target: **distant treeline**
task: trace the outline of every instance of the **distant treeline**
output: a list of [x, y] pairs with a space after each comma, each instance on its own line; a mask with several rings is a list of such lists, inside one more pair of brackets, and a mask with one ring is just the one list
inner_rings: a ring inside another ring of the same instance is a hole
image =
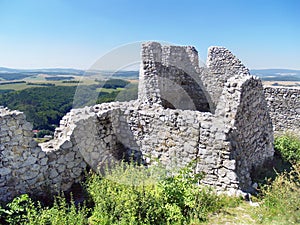
[[118, 71], [112, 74], [113, 77], [117, 77], [132, 78], [138, 78], [139, 76], [139, 71]]
[[290, 87], [299, 87], [300, 85], [300, 84], [294, 83], [296, 84], [290, 84], [286, 85], [284, 84], [280, 84], [276, 82], [277, 83], [273, 83], [272, 86], [277, 86]]
[[82, 76], [84, 73], [84, 71], [77, 70], [63, 71], [50, 71], [44, 70], [46, 71], [41, 70], [35, 71], [22, 71], [18, 72], [17, 70], [13, 70], [10, 72], [0, 72], [0, 78], [4, 79], [5, 80], [21, 80], [28, 77], [36, 76], [40, 74], [52, 75], [53, 77], [59, 75], [67, 75], [78, 76]]
[[96, 80], [102, 88], [114, 89], [119, 88], [125, 88], [129, 83], [130, 85], [130, 82], [125, 80], [119, 79], [110, 79], [105, 81], [101, 80], [97, 80], [96, 78]]
[[64, 114], [70, 110], [72, 106], [72, 102], [76, 87], [50, 86], [52, 87], [35, 87], [22, 90], [18, 91], [11, 92], [4, 94], [0, 95], [0, 104], [9, 108], [19, 110], [25, 113], [27, 120], [33, 123], [35, 129], [41, 130], [43, 129], [50, 130], [54, 130], [53, 124], [58, 125], [59, 120], [61, 119]]
[[121, 78], [126, 79], [130, 78], [137, 79], [139, 76], [139, 71], [100, 71], [95, 70], [93, 71], [86, 71], [85, 74], [86, 76], [101, 75], [108, 78]]
[[26, 81], [10, 81], [8, 82], [1, 82], [0, 85], [2, 85], [15, 84], [26, 83]]
[[12, 89], [0, 89], [0, 95], [3, 94], [11, 92], [14, 92], [16, 90]]
[[55, 84], [51, 83], [34, 83], [28, 82], [27, 85], [43, 86], [55, 86]]
[[4, 79], [5, 80], [21, 80], [27, 77], [33, 76], [32, 75], [20, 73], [0, 73], [0, 78]]
[[73, 80], [74, 78], [75, 77], [71, 76], [66, 77], [68, 76], [63, 77], [59, 76], [52, 76], [50, 77], [45, 77], [46, 80], [56, 81], [67, 80]]
[[63, 80], [62, 83], [82, 83], [82, 81], [74, 80]]

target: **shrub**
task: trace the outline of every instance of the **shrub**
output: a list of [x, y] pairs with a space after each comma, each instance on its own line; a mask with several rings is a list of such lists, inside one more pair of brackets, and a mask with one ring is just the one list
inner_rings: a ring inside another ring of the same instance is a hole
[[24, 224], [27, 220], [26, 216], [27, 216], [28, 209], [29, 210], [34, 208], [34, 204], [27, 194], [24, 194], [14, 198], [12, 202], [8, 203], [6, 208], [0, 208], [0, 211], [1, 219], [10, 224]]
[[92, 224], [187, 224], [192, 221], [205, 221], [209, 212], [217, 211], [222, 205], [221, 198], [208, 188], [201, 187], [197, 184], [203, 175], [193, 175], [190, 167], [184, 168], [174, 175], [166, 176], [167, 172], [164, 170], [154, 170], [140, 166], [126, 166], [122, 165], [109, 172], [107, 170], [105, 178], [97, 175], [92, 175], [89, 180], [87, 186], [89, 192], [95, 204], [95, 208], [89, 222]]
[[58, 224], [63, 225], [84, 225], [88, 224], [87, 218], [89, 210], [85, 207], [79, 207], [81, 206], [76, 207], [74, 202], [71, 199], [71, 203], [67, 203], [65, 197], [56, 197], [54, 204], [51, 208], [43, 208], [39, 203], [37, 209], [33, 209], [29, 210], [27, 216], [28, 220], [27, 224], [38, 225], [45, 225], [43, 224], [56, 225]]
[[65, 197], [56, 197], [54, 203], [52, 207], [42, 207], [41, 203], [39, 202], [34, 203], [28, 195], [25, 194], [15, 198], [12, 202], [7, 204], [7, 209], [0, 209], [1, 215], [8, 224], [12, 224], [43, 225], [58, 225], [56, 224], [65, 225], [84, 225], [88, 224], [87, 222], [88, 210], [86, 207], [76, 207], [74, 202], [67, 203]]
[[108, 224], [128, 225], [151, 224], [197, 224], [207, 220], [209, 214], [217, 212], [223, 207], [237, 204], [236, 199], [218, 195], [210, 188], [200, 186], [199, 181], [203, 178], [203, 174], [194, 174], [193, 169], [194, 165], [192, 164], [178, 171], [168, 171], [161, 166], [153, 166], [149, 168], [135, 164], [127, 164], [123, 163], [110, 170], [105, 170], [105, 177], [92, 173], [88, 176], [85, 186], [91, 198], [89, 204], [90, 208], [85, 207], [76, 206], [73, 200], [68, 201], [62, 196], [56, 197], [52, 206], [44, 206], [39, 202], [35, 202], [30, 199], [28, 195], [22, 195], [16, 198], [3, 209], [0, 208], [1, 222], [5, 224], [54, 225], [58, 224], [63, 225]]
[[300, 160], [300, 140], [296, 135], [292, 134], [285, 134], [285, 135], [275, 138], [274, 145], [275, 150], [279, 152], [284, 160], [288, 161], [292, 163], [299, 162]]

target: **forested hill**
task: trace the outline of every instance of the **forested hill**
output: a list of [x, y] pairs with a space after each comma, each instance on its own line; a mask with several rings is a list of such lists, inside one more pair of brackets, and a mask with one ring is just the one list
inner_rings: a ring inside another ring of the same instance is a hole
[[62, 116], [72, 108], [72, 103], [76, 87], [77, 86], [55, 86], [53, 87], [43, 87], [29, 88], [21, 91], [17, 91], [4, 94], [0, 96], [0, 105], [4, 105], [11, 109], [16, 109], [21, 111], [25, 113], [28, 121], [33, 122], [35, 129], [42, 129], [53, 130], [52, 124], [57, 124]]
[[[76, 86], [59, 86], [39, 87], [29, 88], [18, 91], [13, 91], [6, 93], [0, 94], [0, 104], [11, 109], [19, 110], [25, 113], [27, 120], [33, 123], [34, 129], [41, 130], [49, 130], [53, 131], [63, 116], [72, 108], [74, 104], [78, 107], [95, 103], [109, 102], [117, 100], [122, 101], [131, 100], [137, 98], [137, 84], [130, 84], [126, 81], [119, 81], [113, 80], [106, 83], [103, 89], [104, 85], [100, 83], [96, 85], [84, 85], [79, 88]], [[92, 93], [93, 96], [98, 96], [97, 99], [89, 99]], [[76, 95], [75, 102], [74, 101], [74, 93], [80, 91], [81, 93]], [[118, 88], [124, 88], [124, 90], [116, 89]]]

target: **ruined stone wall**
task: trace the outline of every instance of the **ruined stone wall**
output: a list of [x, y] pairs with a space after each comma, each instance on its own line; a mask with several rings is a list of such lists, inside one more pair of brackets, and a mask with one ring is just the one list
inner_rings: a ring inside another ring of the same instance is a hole
[[[73, 132], [70, 132], [68, 139], [74, 138], [73, 144], [83, 157], [86, 162], [96, 171], [101, 171], [108, 165], [112, 165], [133, 155], [135, 159], [149, 166], [157, 163], [157, 159], [170, 170], [175, 171], [193, 161], [198, 162], [195, 166], [195, 171], [200, 172], [205, 166], [206, 178], [204, 182], [208, 184], [219, 184], [220, 189], [234, 192], [238, 187], [238, 180], [230, 181], [222, 186], [222, 181], [218, 181], [218, 176], [216, 172], [222, 162], [219, 156], [221, 152], [215, 151], [217, 140], [222, 134], [224, 127], [223, 125], [217, 129], [215, 124], [217, 119], [211, 113], [187, 110], [173, 109], [166, 109], [159, 104], [147, 105], [142, 104], [138, 101], [124, 103], [116, 103], [104, 104], [73, 110], [66, 115], [61, 127], [72, 127]], [[217, 145], [229, 154], [229, 146]], [[48, 145], [52, 144], [59, 149], [59, 143], [57, 146], [57, 140], [51, 140]], [[68, 133], [63, 129], [59, 128], [61, 135], [64, 136]], [[90, 135], [85, 135], [87, 129]], [[233, 173], [232, 167], [230, 167], [231, 171]]]
[[206, 172], [203, 184], [212, 185], [218, 190], [233, 194], [240, 190], [247, 191], [251, 186], [251, 169], [260, 165], [273, 155], [273, 135], [272, 126], [262, 86], [260, 80], [249, 75], [248, 71], [234, 55], [224, 48], [216, 46], [209, 51], [208, 68], [199, 67], [197, 50], [189, 46], [162, 46], [158, 43], [152, 42], [143, 44], [139, 89], [139, 97], [136, 101], [107, 103], [79, 109], [72, 109], [62, 120], [55, 133], [54, 140], [38, 145], [32, 140], [31, 127], [25, 120], [25, 116], [21, 112], [2, 110], [1, 117], [0, 143], [1, 151], [0, 182], [1, 200], [4, 201], [20, 193], [37, 193], [32, 190], [43, 190], [47, 187], [52, 192], [69, 189], [73, 183], [79, 181], [87, 167], [101, 173], [105, 167], [133, 157], [136, 161], [149, 166], [156, 164], [158, 160], [169, 169], [180, 168], [195, 160], [195, 173]]
[[209, 112], [211, 100], [209, 95], [203, 85], [200, 75], [197, 71], [199, 62], [198, 61], [198, 54], [194, 47], [188, 46], [163, 46], [155, 42], [151, 42], [143, 44], [142, 57], [143, 62], [141, 67], [140, 76], [139, 99], [146, 103], [155, 103], [162, 104], [163, 107], [168, 108], [185, 109]]
[[61, 146], [60, 151], [55, 152], [50, 149], [43, 151], [33, 139], [32, 126], [26, 119], [24, 113], [17, 111], [11, 111], [2, 107], [0, 110], [0, 202], [10, 200], [17, 195], [24, 193], [35, 193], [36, 195], [69, 189], [73, 183], [80, 180], [82, 170], [86, 165], [82, 159], [78, 156], [76, 152], [71, 152], [70, 149]]
[[207, 57], [207, 63], [206, 61], [207, 68], [200, 68], [200, 72], [202, 69], [201, 78], [207, 90], [210, 94], [214, 107], [216, 107], [224, 87], [224, 85], [229, 78], [233, 76], [238, 75], [242, 76], [249, 75], [249, 70], [242, 64], [240, 60], [227, 49], [223, 47], [211, 46], [213, 47], [209, 47]]
[[[138, 100], [126, 103], [114, 103], [104, 104], [73, 110], [65, 118], [66, 123], [62, 123], [62, 127], [73, 127], [70, 138], [74, 137], [73, 145], [77, 147], [86, 162], [96, 171], [101, 170], [108, 164], [118, 163], [122, 158], [134, 154], [135, 158], [148, 165], [152, 165], [157, 159], [168, 168], [173, 170], [183, 167], [193, 160], [197, 161], [195, 172], [205, 171], [206, 175], [203, 183], [215, 186], [220, 190], [233, 193], [240, 188], [246, 191], [251, 185], [251, 168], [261, 164], [265, 160], [273, 156], [272, 135], [272, 128], [268, 114], [266, 110], [263, 90], [260, 80], [250, 76], [244, 77], [235, 77], [228, 81], [220, 99], [216, 114], [208, 112], [174, 109], [166, 109], [159, 104], [145, 105]], [[88, 129], [89, 135], [85, 134]], [[65, 134], [65, 129], [61, 129]]]
[[0, 111], [0, 139], [1, 143], [0, 148], [1, 159], [0, 166], [0, 192], [1, 200], [6, 200], [17, 194], [33, 191], [39, 187], [39, 182], [43, 182], [45, 179], [44, 174], [47, 169], [47, 159], [44, 159], [45, 153], [41, 152], [37, 145], [32, 139], [32, 125], [25, 120], [25, 116], [23, 113], [16, 111], [11, 111], [1, 108]]
[[231, 147], [230, 154], [230, 158], [236, 161], [235, 167], [236, 165], [235, 171], [239, 180], [241, 187], [246, 189], [251, 186], [251, 169], [261, 166], [261, 161], [272, 158], [274, 152], [273, 147], [273, 129], [271, 119], [266, 107], [266, 101], [264, 95], [262, 83], [259, 78], [247, 75], [249, 76], [235, 76], [228, 79], [224, 86], [224, 88], [217, 107], [216, 116], [222, 116], [225, 123], [233, 125], [226, 134], [226, 138], [230, 143]]
[[[199, 127], [202, 120], [201, 112], [166, 109], [159, 105], [155, 104], [150, 107], [139, 110], [138, 102], [134, 101], [126, 103], [114, 103], [97, 105], [81, 109], [77, 109], [73, 110], [64, 117], [64, 122], [58, 130], [62, 127], [72, 127], [72, 131], [68, 136], [64, 129], [61, 129], [60, 135], [72, 140], [72, 146], [78, 150], [88, 164], [96, 171], [103, 169], [108, 164], [117, 163], [133, 153], [136, 158], [140, 158], [145, 163], [150, 164], [158, 159], [169, 168], [174, 167], [179, 168], [192, 161], [197, 159], [199, 136]], [[61, 148], [57, 140], [51, 140], [46, 146], [56, 146], [57, 150]], [[205, 113], [208, 118], [210, 113]], [[88, 129], [89, 135], [85, 135]]]
[[264, 88], [266, 98], [268, 105], [269, 112], [273, 122], [274, 130], [277, 132], [291, 131], [300, 134], [300, 89], [292, 88], [268, 87]]

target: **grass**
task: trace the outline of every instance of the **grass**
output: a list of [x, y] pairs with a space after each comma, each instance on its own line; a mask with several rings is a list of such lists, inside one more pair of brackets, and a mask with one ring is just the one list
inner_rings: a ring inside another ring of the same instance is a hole
[[263, 185], [258, 196], [252, 198], [252, 201], [259, 203], [259, 206], [255, 207], [248, 202], [244, 201], [233, 207], [225, 207], [216, 214], [212, 214], [210, 215], [206, 224], [229, 224], [227, 225], [236, 224], [249, 224], [280, 225], [300, 224], [300, 161], [293, 165], [293, 166], [289, 172], [287, 171], [278, 174], [274, 181], [269, 181], [269, 183]]
[[97, 91], [98, 92], [102, 92], [111, 93], [115, 91], [121, 91], [126, 89], [124, 88], [115, 88], [117, 89], [109, 88], [97, 88], [96, 92]]
[[300, 139], [298, 135], [291, 133], [286, 133], [286, 134], [279, 136], [275, 139], [275, 144], [274, 142], [275, 148], [275, 150], [281, 154], [282, 158], [286, 161], [293, 163], [299, 162], [300, 160]]
[[92, 176], [88, 183], [88, 192], [91, 196], [95, 205], [94, 211], [89, 219], [89, 224], [185, 224], [189, 224], [206, 220], [209, 212], [215, 212], [222, 207], [222, 198], [214, 193], [214, 191], [206, 187], [197, 186], [197, 184], [201, 176], [191, 174], [190, 166], [179, 171], [177, 175], [167, 176], [164, 169], [152, 167], [148, 169], [142, 166], [127, 166], [124, 170], [123, 165], [107, 173], [104, 179], [96, 175]]
[[213, 224], [216, 225], [224, 225], [224, 224], [228, 225], [239, 224], [250, 225], [257, 224], [257, 222], [255, 219], [252, 214], [254, 209], [248, 202], [242, 201], [239, 204], [231, 207], [227, 207], [223, 209], [217, 213], [210, 215], [207, 222], [203, 223], [209, 225]]
[[23, 83], [19, 84], [12, 84], [0, 85], [0, 90], [12, 89], [17, 91], [18, 90], [23, 90], [27, 88], [31, 88], [30, 87], [29, 85], [26, 85], [26, 83]]
[[278, 176], [272, 184], [264, 187], [261, 194], [263, 199], [262, 204], [255, 212], [255, 217], [257, 221], [261, 224], [300, 224], [300, 163], [297, 163], [290, 172], [286, 172]]
[[273, 175], [265, 178], [265, 181], [261, 184], [260, 193], [261, 206], [255, 210], [253, 216], [258, 224], [300, 224], [300, 139], [298, 135], [290, 133], [275, 137], [274, 147], [277, 159], [275, 157], [276, 163], [273, 168]]

